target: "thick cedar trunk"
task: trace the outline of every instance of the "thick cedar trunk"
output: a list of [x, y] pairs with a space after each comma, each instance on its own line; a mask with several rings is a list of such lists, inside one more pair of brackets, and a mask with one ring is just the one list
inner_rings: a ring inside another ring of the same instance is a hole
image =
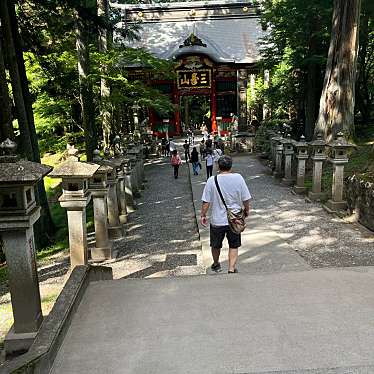
[[32, 160], [34, 155], [31, 142], [30, 143], [31, 136], [27, 117], [27, 113], [24, 100], [21, 79], [18, 67], [17, 56], [11, 22], [7, 1], [0, 1], [0, 13], [2, 24], [2, 30], [4, 33], [4, 48], [7, 58], [6, 58], [8, 65], [12, 88], [16, 114], [20, 131], [20, 145], [19, 150], [27, 159]]
[[[108, 148], [110, 145], [111, 117], [109, 100], [110, 96], [110, 87], [108, 82], [105, 78], [101, 78], [101, 116], [102, 124], [103, 140], [104, 148]], [[103, 53], [107, 52], [108, 48], [108, 30], [103, 27], [99, 27], [99, 51]], [[108, 0], [97, 0], [97, 5], [98, 15], [105, 18], [108, 22]], [[103, 66], [101, 69], [102, 74], [105, 75], [107, 70]]]
[[[20, 148], [29, 161], [40, 162], [40, 155], [32, 108], [32, 102], [29, 90], [22, 50], [22, 44], [18, 29], [14, 3], [10, 0], [0, 2], [2, 20], [4, 25], [4, 34], [6, 42], [4, 46], [8, 54], [9, 73], [11, 77], [13, 93], [20, 132], [21, 144]], [[54, 232], [54, 224], [50, 212], [43, 181], [41, 181], [37, 184], [36, 193], [36, 199], [42, 209], [40, 218], [34, 226], [36, 244], [38, 248], [48, 245]]]
[[88, 27], [77, 10], [76, 15], [76, 46], [78, 61], [78, 68], [80, 91], [81, 110], [84, 133], [86, 148], [87, 161], [92, 161], [93, 157], [93, 152], [96, 147], [95, 116], [93, 101], [93, 93], [92, 84], [88, 76], [90, 63], [89, 62]]
[[354, 128], [354, 112], [355, 90], [356, 71], [358, 48], [358, 37], [360, 6], [360, 0], [335, 0], [333, 13], [331, 37], [323, 88], [320, 103], [319, 113], [315, 129], [315, 133], [322, 133], [327, 140], [331, 140], [338, 132], [343, 131], [347, 137], [353, 136]]
[[3, 34], [0, 27], [0, 109], [0, 142], [8, 138], [14, 139], [14, 133], [12, 123], [11, 103], [9, 95], [5, 69], [4, 53], [1, 36]]

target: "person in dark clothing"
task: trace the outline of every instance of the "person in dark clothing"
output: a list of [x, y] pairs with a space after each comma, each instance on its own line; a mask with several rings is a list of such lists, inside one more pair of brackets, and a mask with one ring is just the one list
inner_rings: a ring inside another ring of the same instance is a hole
[[205, 143], [206, 150], [210, 149], [211, 151], [212, 149], [212, 138], [211, 140], [210, 136], [209, 134]]
[[187, 140], [185, 140], [185, 144], [184, 142], [183, 146], [185, 154], [185, 159], [187, 163], [190, 158], [190, 148], [189, 144]]
[[199, 155], [196, 149], [196, 147], [193, 147], [193, 149], [191, 153], [191, 157], [190, 159], [192, 164], [193, 172], [194, 175], [198, 175], [199, 169], [200, 169], [199, 164]]

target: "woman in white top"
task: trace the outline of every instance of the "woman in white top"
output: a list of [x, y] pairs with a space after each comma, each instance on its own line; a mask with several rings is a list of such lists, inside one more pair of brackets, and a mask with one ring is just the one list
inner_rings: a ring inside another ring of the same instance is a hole
[[207, 179], [212, 176], [213, 170], [213, 166], [214, 160], [211, 149], [207, 150], [207, 154], [205, 158], [206, 162], [206, 165]]

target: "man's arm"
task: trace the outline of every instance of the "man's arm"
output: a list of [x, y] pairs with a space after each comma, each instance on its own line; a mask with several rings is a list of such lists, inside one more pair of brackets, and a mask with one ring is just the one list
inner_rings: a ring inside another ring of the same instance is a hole
[[244, 209], [244, 213], [245, 217], [248, 217], [249, 216], [250, 208], [250, 200], [245, 200], [247, 201], [243, 201]]
[[210, 203], [203, 201], [201, 210], [201, 214], [200, 221], [203, 226], [207, 226], [207, 218], [206, 216], [209, 209]]

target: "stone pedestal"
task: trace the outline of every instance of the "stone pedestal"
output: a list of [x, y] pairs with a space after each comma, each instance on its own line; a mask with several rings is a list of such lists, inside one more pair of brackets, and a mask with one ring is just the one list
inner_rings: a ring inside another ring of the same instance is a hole
[[87, 265], [88, 263], [87, 231], [86, 224], [86, 207], [90, 200], [90, 195], [79, 197], [70, 197], [62, 195], [59, 200], [61, 207], [65, 208], [67, 212], [69, 235], [69, 242], [71, 266], [73, 268], [78, 265]]
[[277, 178], [281, 178], [283, 175], [282, 169], [283, 153], [283, 145], [280, 143], [279, 142], [276, 146], [276, 161], [275, 165], [274, 176]]
[[129, 157], [130, 161], [131, 169], [131, 181], [133, 197], [137, 198], [141, 196], [139, 190], [138, 176], [137, 169], [137, 162], [135, 153], [131, 152], [128, 152]]
[[107, 189], [91, 191], [92, 196], [93, 200], [94, 218], [95, 232], [95, 247], [91, 249], [91, 256], [92, 260], [97, 261], [103, 261], [112, 258], [112, 244], [109, 240], [108, 231], [108, 224], [107, 193]]
[[280, 140], [283, 146], [284, 164], [284, 176], [282, 180], [282, 184], [289, 186], [293, 185], [294, 184], [294, 180], [292, 177], [292, 161], [294, 153], [293, 142], [290, 135], [288, 133], [287, 137]]
[[119, 208], [117, 193], [117, 181], [108, 181], [109, 187], [107, 199], [108, 215], [108, 225], [109, 239], [114, 240], [121, 239], [124, 235], [123, 227], [119, 219], [119, 211], [118, 206]]
[[[9, 356], [27, 351], [32, 344], [43, 319], [41, 308], [40, 292], [37, 271], [33, 229], [33, 225], [40, 216], [40, 208], [36, 208], [27, 218], [21, 221], [6, 223], [12, 225], [14, 222], [19, 228], [13, 231], [1, 232], [3, 243], [5, 250], [8, 272], [9, 285], [14, 319], [14, 323], [11, 329], [6, 336], [4, 343], [6, 355]], [[1, 222], [0, 227], [4, 227], [5, 222]]]
[[333, 211], [345, 210], [347, 207], [347, 202], [343, 200], [344, 176], [344, 166], [349, 160], [330, 160], [333, 165], [333, 176], [332, 193], [332, 197], [326, 203], [327, 208]]
[[136, 205], [133, 194], [131, 166], [131, 162], [128, 158], [125, 162], [125, 195], [127, 210], [128, 214], [136, 210]]
[[297, 173], [296, 184], [293, 188], [294, 192], [298, 194], [302, 194], [306, 193], [307, 189], [305, 186], [305, 177], [306, 161], [308, 158], [308, 156], [300, 155], [296, 155], [297, 160], [298, 162], [297, 169]]
[[128, 217], [126, 200], [125, 193], [125, 175], [123, 171], [117, 173], [118, 180], [117, 189], [117, 194], [119, 206], [119, 219], [121, 223], [122, 224], [123, 224], [127, 223]]
[[322, 188], [321, 184], [323, 165], [324, 159], [316, 158], [317, 157], [312, 157], [313, 163], [313, 174], [312, 187], [312, 191], [309, 191], [308, 196], [311, 200], [315, 201], [322, 200], [326, 198], [326, 196], [325, 192], [322, 192]]

